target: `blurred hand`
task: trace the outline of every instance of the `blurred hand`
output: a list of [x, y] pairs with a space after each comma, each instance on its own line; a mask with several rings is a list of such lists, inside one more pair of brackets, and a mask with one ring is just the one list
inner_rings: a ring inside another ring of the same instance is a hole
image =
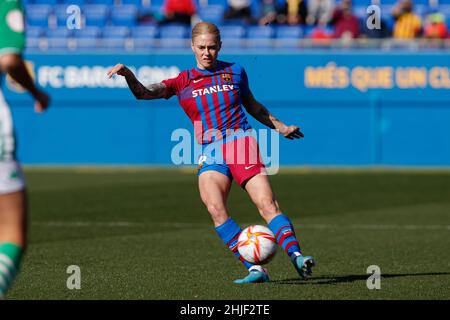
[[125, 65], [121, 64], [117, 64], [109, 70], [107, 74], [110, 79], [114, 74], [117, 74], [122, 76], [126, 76], [130, 74], [131, 74], [131, 72]]
[[303, 138], [304, 136], [305, 135], [301, 132], [299, 127], [292, 125], [290, 126], [285, 126], [278, 130], [280, 134], [281, 134], [285, 137], [291, 140], [296, 139]]
[[39, 90], [35, 97], [35, 104], [34, 106], [35, 112], [40, 113], [44, 112], [48, 107], [50, 103], [50, 96], [48, 95], [44, 92]]

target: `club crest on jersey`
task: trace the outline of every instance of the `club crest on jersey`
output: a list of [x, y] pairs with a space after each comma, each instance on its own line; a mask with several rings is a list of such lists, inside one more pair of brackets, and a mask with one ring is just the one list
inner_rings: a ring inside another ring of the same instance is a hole
[[222, 79], [226, 82], [230, 82], [231, 80], [231, 75], [229, 74], [226, 73], [222, 74]]

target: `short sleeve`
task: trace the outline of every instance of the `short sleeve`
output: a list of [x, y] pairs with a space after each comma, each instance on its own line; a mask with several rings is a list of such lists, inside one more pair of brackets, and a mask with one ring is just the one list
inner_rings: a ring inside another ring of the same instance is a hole
[[251, 93], [249, 85], [247, 73], [243, 67], [241, 71], [240, 84], [241, 96], [247, 96]]
[[21, 2], [17, 1], [0, 1], [0, 19], [4, 19], [0, 23], [0, 31], [1, 35], [0, 40], [0, 56], [4, 54], [11, 53], [21, 54], [25, 46], [25, 34], [24, 30], [25, 28], [23, 8], [22, 7]]
[[163, 80], [162, 83], [166, 85], [166, 94], [165, 99], [168, 99], [175, 95], [179, 96], [178, 95], [185, 86], [186, 86], [187, 82], [187, 72], [183, 71], [177, 77], [169, 79]]

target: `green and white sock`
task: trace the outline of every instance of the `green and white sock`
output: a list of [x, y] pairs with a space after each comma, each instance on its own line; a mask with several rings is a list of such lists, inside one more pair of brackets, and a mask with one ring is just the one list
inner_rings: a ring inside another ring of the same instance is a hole
[[8, 289], [11, 285], [13, 280], [18, 272], [22, 255], [22, 249], [17, 245], [13, 243], [0, 242], [0, 299], [4, 298]]

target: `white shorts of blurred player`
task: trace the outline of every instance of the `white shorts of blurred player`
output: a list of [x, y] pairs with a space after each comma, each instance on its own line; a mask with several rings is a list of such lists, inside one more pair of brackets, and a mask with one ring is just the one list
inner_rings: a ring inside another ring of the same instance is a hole
[[23, 190], [25, 187], [25, 179], [20, 165], [15, 158], [15, 142], [14, 131], [11, 113], [9, 107], [0, 90], [0, 194], [5, 194]]
[[17, 161], [10, 161], [8, 162], [0, 162], [0, 195], [20, 191], [25, 189], [25, 180], [23, 172], [20, 165]]

